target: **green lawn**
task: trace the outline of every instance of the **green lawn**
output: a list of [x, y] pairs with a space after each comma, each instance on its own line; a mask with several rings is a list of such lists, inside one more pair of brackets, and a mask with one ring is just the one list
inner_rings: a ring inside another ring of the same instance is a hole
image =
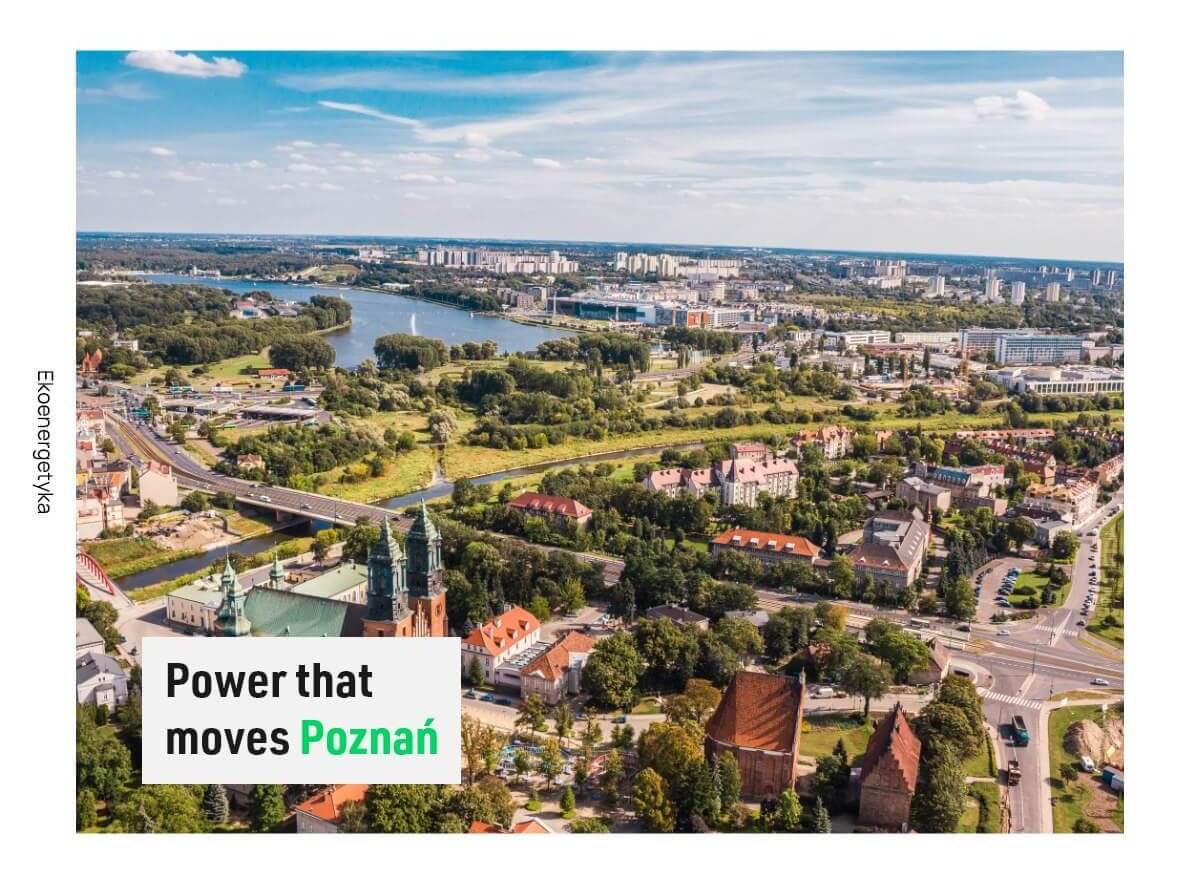
[[990, 765], [990, 750], [991, 740], [985, 735], [985, 744], [973, 755], [966, 759], [963, 769], [966, 776], [971, 777], [993, 777], [994, 773]]
[[[1040, 600], [1041, 593], [1049, 582], [1048, 578], [1035, 572], [1022, 572], [1018, 579], [1016, 587], [1008, 599], [1016, 607], [1023, 607], [1025, 596], [1015, 593], [1024, 587], [1030, 587], [1034, 589], [1035, 595]], [[1071, 584], [1068, 580], [1057, 588], [1054, 605], [1059, 606], [1063, 604], [1070, 590]]]
[[[1117, 563], [1116, 556], [1123, 554], [1124, 538], [1124, 520], [1122, 512], [1106, 524], [1100, 534], [1100, 594], [1093, 617], [1088, 626], [1088, 631], [1100, 638], [1117, 646], [1123, 646], [1124, 639], [1123, 578], [1123, 562]], [[1114, 582], [1109, 582], [1108, 567], [1118, 568], [1122, 573]], [[1104, 624], [1108, 617], [1112, 618], [1112, 624]], [[1113, 605], [1117, 600], [1121, 604], [1118, 608]]]
[[144, 571], [199, 554], [197, 550], [173, 550], [162, 547], [150, 539], [130, 537], [126, 538], [90, 541], [84, 544], [84, 550], [98, 561], [111, 578], [116, 579]]
[[[314, 537], [295, 537], [272, 548], [247, 558], [243, 569], [258, 567], [272, 562], [274, 555], [284, 560], [309, 552], [313, 546]], [[151, 600], [159, 597], [211, 574], [210, 567], [153, 585], [124, 591], [133, 600], [139, 602]], [[212, 564], [219, 558], [212, 551]]]
[[[385, 472], [379, 477], [368, 477], [358, 482], [344, 483], [339, 479], [347, 468], [337, 468], [326, 474], [327, 482], [318, 489], [319, 494], [362, 503], [370, 503], [405, 494], [427, 486], [431, 482], [436, 458], [436, 452], [428, 447], [420, 447], [385, 461]], [[361, 463], [354, 466], [357, 471], [367, 472], [366, 464]]]
[[812, 759], [831, 753], [839, 739], [843, 740], [853, 764], [863, 755], [873, 731], [872, 721], [879, 717], [874, 713], [865, 721], [861, 713], [841, 713], [837, 714], [811, 715], [804, 718], [799, 754]]
[[[1085, 773], [1079, 769], [1075, 757], [1065, 750], [1063, 743], [1068, 728], [1075, 722], [1086, 719], [1100, 721], [1102, 707], [1095, 705], [1070, 707], [1052, 710], [1049, 717], [1049, 747], [1050, 783], [1053, 793], [1053, 820], [1055, 833], [1071, 833], [1076, 819], [1087, 817], [1086, 808], [1093, 801], [1091, 789], [1084, 783]], [[1119, 795], [1115, 809], [1110, 814], [1110, 821], [1119, 832], [1124, 830], [1123, 797]], [[1079, 773], [1080, 779], [1069, 783], [1061, 778], [1060, 769], [1064, 763], [1075, 766]], [[1119, 705], [1111, 707], [1118, 715]]]
[[968, 785], [968, 793], [964, 813], [960, 820], [957, 831], [961, 833], [999, 833], [1001, 829], [1001, 811], [999, 789], [996, 783], [973, 783]]

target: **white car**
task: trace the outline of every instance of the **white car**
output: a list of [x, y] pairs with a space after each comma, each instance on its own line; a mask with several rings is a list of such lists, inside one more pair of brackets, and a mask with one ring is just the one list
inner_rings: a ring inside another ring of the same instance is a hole
[[997, 636], [1009, 636], [1011, 632], [1008, 629], [1002, 628], [997, 631]]
[[1100, 686], [1104, 687], [1109, 686], [1109, 682], [1105, 679], [1098, 677], [1091, 679], [1091, 684], [1095, 686]]

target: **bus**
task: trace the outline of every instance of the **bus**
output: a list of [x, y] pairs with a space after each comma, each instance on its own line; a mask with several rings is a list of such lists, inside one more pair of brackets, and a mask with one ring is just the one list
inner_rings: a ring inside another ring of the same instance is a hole
[[1029, 741], [1029, 734], [1023, 716], [1014, 714], [1011, 725], [1013, 742], [1018, 746], [1027, 746]]
[[909, 618], [908, 627], [916, 629], [930, 629], [930, 623], [928, 620], [919, 618]]

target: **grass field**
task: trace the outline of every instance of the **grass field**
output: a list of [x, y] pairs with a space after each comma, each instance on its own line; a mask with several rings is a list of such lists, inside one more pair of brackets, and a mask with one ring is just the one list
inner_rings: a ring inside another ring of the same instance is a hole
[[964, 771], [966, 776], [983, 778], [995, 776], [990, 766], [991, 739], [985, 735], [985, 743], [982, 748], [964, 762]]
[[319, 489], [319, 494], [365, 503], [373, 502], [405, 494], [427, 486], [431, 482], [435, 461], [435, 452], [427, 447], [420, 447], [387, 461], [384, 475], [354, 483], [345, 483], [337, 481], [344, 471], [341, 467], [326, 475], [330, 481]]
[[804, 720], [799, 754], [814, 759], [831, 753], [840, 738], [844, 741], [849, 756], [853, 764], [864, 754], [869, 739], [873, 732], [872, 721], [879, 718], [874, 712], [866, 721], [860, 713], [842, 713], [837, 715], [831, 714], [806, 716]]
[[[1054, 709], [1049, 714], [1049, 750], [1050, 784], [1053, 790], [1053, 832], [1058, 833], [1071, 833], [1076, 820], [1090, 817], [1088, 806], [1094, 803], [1094, 786], [1099, 780], [1088, 780], [1088, 775], [1079, 770], [1079, 779], [1072, 782], [1061, 779], [1060, 768], [1065, 764], [1076, 765], [1076, 759], [1064, 749], [1063, 742], [1068, 728], [1075, 722], [1086, 719], [1098, 721], [1101, 716], [1101, 708], [1098, 704]], [[1110, 811], [1106, 820], [1092, 819], [1106, 829], [1113, 827], [1120, 832], [1124, 830], [1123, 796], [1119, 796], [1114, 809]]]
[[[1100, 532], [1100, 594], [1094, 615], [1087, 630], [1096, 636], [1112, 644], [1122, 647], [1124, 642], [1124, 611], [1123, 607], [1124, 585], [1122, 573], [1114, 582], [1109, 582], [1107, 570], [1110, 566], [1122, 570], [1124, 565], [1116, 563], [1116, 554], [1123, 554], [1124, 538], [1124, 520], [1122, 512], [1108, 522]], [[1103, 624], [1110, 615], [1114, 624]], [[1118, 609], [1112, 605], [1117, 599], [1121, 605]]]
[[[161, 597], [172, 591], [212, 574], [209, 567], [152, 585], [124, 591], [135, 602], [142, 602]], [[271, 563], [275, 555], [285, 560], [309, 552], [312, 547], [314, 539], [308, 536], [294, 538], [284, 542], [271, 549], [256, 554], [249, 558], [245, 568], [253, 568]], [[211, 553], [212, 563], [218, 561], [218, 555]]]
[[[1013, 593], [1009, 595], [1009, 601], [1016, 607], [1021, 607], [1026, 598], [1017, 592], [1022, 588], [1029, 587], [1034, 590], [1034, 594], [1039, 600], [1042, 592], [1048, 583], [1048, 578], [1034, 572], [1022, 572], [1018, 579], [1017, 585]], [[1068, 580], [1057, 589], [1054, 605], [1061, 607], [1070, 591], [1071, 584]]]
[[999, 788], [995, 783], [969, 783], [965, 810], [956, 831], [962, 833], [997, 833], [1001, 831], [1001, 810]]
[[[267, 349], [258, 353], [230, 358], [204, 366], [188, 365], [177, 366], [190, 385], [200, 388], [207, 388], [221, 382], [226, 382], [238, 385], [248, 385], [260, 383], [262, 389], [280, 388], [281, 384], [276, 382], [268, 383], [261, 382], [255, 373], [255, 369], [270, 367]], [[164, 376], [165, 368], [155, 368], [140, 372], [131, 379], [132, 383], [139, 385], [147, 384], [154, 377]], [[192, 376], [196, 367], [206, 367], [206, 373], [197, 377]]]
[[84, 550], [98, 561], [111, 578], [116, 579], [151, 569], [186, 558], [193, 556], [201, 552], [194, 550], [173, 550], [162, 547], [149, 538], [127, 538], [91, 541], [84, 544]]

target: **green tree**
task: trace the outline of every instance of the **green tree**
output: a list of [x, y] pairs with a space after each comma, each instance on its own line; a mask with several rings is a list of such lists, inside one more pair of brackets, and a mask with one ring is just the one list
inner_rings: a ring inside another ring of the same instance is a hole
[[225, 788], [220, 784], [209, 784], [204, 793], [202, 805], [203, 813], [207, 820], [213, 824], [223, 824], [227, 822], [229, 814], [229, 806]]
[[530, 756], [526, 749], [518, 747], [513, 754], [513, 765], [515, 777], [519, 782], [523, 776], [529, 773], [532, 767]]
[[854, 660], [845, 668], [841, 680], [841, 687], [851, 695], [863, 697], [864, 703], [863, 717], [868, 718], [871, 700], [882, 697], [887, 693], [892, 681], [890, 673], [886, 666], [867, 657], [861, 657]]
[[593, 817], [577, 819], [571, 822], [568, 827], [569, 831], [576, 834], [586, 834], [607, 833], [611, 832], [605, 821], [598, 818]]
[[726, 811], [734, 806], [740, 799], [742, 788], [742, 778], [737, 759], [731, 752], [725, 752], [718, 756], [717, 766], [719, 779], [719, 790], [722, 809]]
[[520, 730], [526, 727], [535, 732], [543, 732], [547, 726], [547, 708], [540, 694], [534, 693], [522, 701], [518, 708], [518, 712], [515, 721], [515, 727]]
[[635, 702], [637, 684], [645, 668], [645, 663], [635, 647], [631, 636], [623, 631], [597, 642], [582, 673], [582, 685], [584, 690], [590, 694], [596, 705], [608, 708], [628, 708]]
[[483, 685], [485, 681], [485, 677], [483, 668], [477, 657], [472, 656], [468, 664], [466, 679], [467, 683], [472, 687], [479, 687]]
[[366, 806], [363, 801], [347, 801], [340, 807], [339, 814], [340, 818], [338, 829], [339, 833], [364, 833], [369, 831]]
[[552, 788], [554, 781], [561, 772], [564, 766], [564, 761], [558, 743], [552, 739], [546, 739], [542, 745], [537, 764], [537, 771], [546, 781], [547, 790]]
[[702, 678], [692, 678], [687, 683], [683, 693], [667, 698], [663, 709], [670, 721], [691, 721], [702, 725], [718, 707], [722, 695], [717, 687]]
[[562, 793], [559, 804], [562, 816], [566, 819], [573, 818], [576, 808], [575, 795], [572, 786], [566, 786]]
[[614, 749], [608, 755], [604, 764], [604, 771], [600, 778], [601, 791], [608, 807], [613, 808], [618, 806], [620, 795], [620, 785], [625, 776], [625, 770], [620, 750]]
[[113, 817], [125, 831], [143, 833], [193, 833], [206, 831], [207, 825], [202, 813], [201, 802], [204, 787], [162, 784], [136, 787], [113, 806]]
[[370, 549], [380, 539], [380, 529], [365, 518], [361, 518], [348, 532], [345, 539], [342, 553], [344, 559], [358, 563], [366, 563]]
[[927, 667], [929, 660], [929, 652], [924, 642], [906, 632], [895, 631], [882, 635], [873, 648], [876, 655], [888, 664], [896, 681], [904, 683], [912, 673]]
[[574, 722], [573, 713], [569, 705], [565, 702], [561, 702], [555, 707], [553, 715], [555, 724], [555, 730], [560, 742], [565, 742], [572, 734], [574, 727]]
[[76, 830], [81, 831], [94, 827], [97, 821], [96, 800], [94, 793], [89, 788], [82, 788], [76, 796]]
[[445, 803], [442, 787], [425, 784], [371, 784], [365, 794], [364, 802], [367, 814], [367, 821], [372, 831], [386, 833], [428, 833], [436, 830]]
[[911, 818], [913, 825], [919, 832], [938, 833], [950, 833], [955, 831], [964, 809], [966, 797], [966, 783], [961, 761], [954, 747], [944, 742], [939, 741], [923, 754], [917, 788], [912, 801]]
[[817, 833], [829, 833], [833, 830], [829, 814], [823, 802], [822, 798], [818, 795], [809, 813], [809, 819], [810, 831]]
[[925, 749], [932, 749], [941, 744], [953, 746], [961, 758], [969, 757], [977, 751], [982, 739], [971, 727], [966, 716], [959, 707], [945, 702], [935, 700], [922, 709], [914, 722], [914, 730]]
[[274, 784], [256, 784], [253, 789], [250, 798], [250, 812], [253, 829], [258, 832], [272, 832], [285, 820], [286, 810], [284, 801], [283, 786]]
[[787, 789], [782, 792], [777, 801], [775, 808], [769, 816], [768, 823], [770, 831], [784, 833], [791, 833], [799, 831], [801, 826], [802, 812], [800, 801], [793, 789]]
[[639, 772], [633, 784], [633, 805], [635, 812], [649, 832], [669, 833], [673, 831], [675, 826], [675, 813], [673, 804], [670, 799], [668, 787], [664, 779], [651, 768], [647, 768]]

